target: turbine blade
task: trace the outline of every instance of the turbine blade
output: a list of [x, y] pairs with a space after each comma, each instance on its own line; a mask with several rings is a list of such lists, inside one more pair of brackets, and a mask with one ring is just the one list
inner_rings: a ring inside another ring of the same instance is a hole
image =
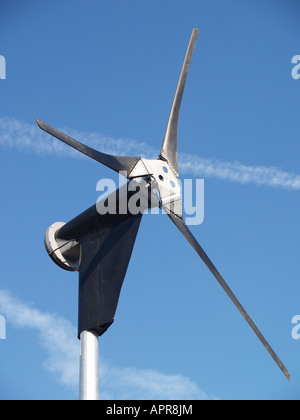
[[182, 69], [171, 111], [165, 135], [162, 147], [160, 154], [160, 158], [167, 160], [170, 166], [172, 166], [178, 177], [178, 163], [177, 142], [178, 124], [181, 104], [185, 86], [190, 65], [194, 49], [199, 32], [199, 29], [194, 29], [191, 37]]
[[102, 153], [74, 139], [59, 131], [38, 119], [36, 119], [38, 126], [44, 131], [68, 145], [82, 153], [110, 168], [118, 172], [125, 172], [129, 173], [132, 168], [139, 159], [138, 157], [115, 156]]
[[183, 220], [172, 214], [168, 214], [168, 215], [176, 226], [184, 236], [200, 257], [214, 276], [237, 308], [245, 319], [256, 335], [279, 367], [288, 380], [290, 380], [290, 375], [288, 371], [271, 347], [248, 314], [238, 300], [214, 265], [200, 245], [194, 237]]

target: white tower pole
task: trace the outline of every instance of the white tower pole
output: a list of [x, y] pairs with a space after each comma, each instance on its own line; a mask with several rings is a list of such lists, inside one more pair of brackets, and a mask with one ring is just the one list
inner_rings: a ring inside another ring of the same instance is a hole
[[90, 331], [83, 331], [80, 335], [80, 385], [79, 400], [99, 400], [99, 347], [98, 334], [94, 332]]

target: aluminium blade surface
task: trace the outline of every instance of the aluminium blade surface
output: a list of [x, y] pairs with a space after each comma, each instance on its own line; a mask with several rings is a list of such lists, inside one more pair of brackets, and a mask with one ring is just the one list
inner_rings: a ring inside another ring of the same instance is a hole
[[178, 124], [181, 104], [189, 69], [191, 61], [197, 38], [199, 33], [199, 29], [194, 29], [192, 34], [185, 58], [180, 77], [174, 99], [165, 135], [160, 155], [164, 159], [166, 159], [178, 176], [178, 159], [177, 144]]
[[100, 163], [118, 172], [124, 172], [129, 173], [132, 168], [137, 162], [140, 159], [137, 157], [115, 156], [102, 153], [70, 137], [47, 124], [38, 119], [36, 119], [38, 126], [44, 131], [68, 145], [86, 155]]
[[188, 241], [203, 261], [214, 276], [237, 308], [245, 319], [256, 335], [279, 367], [288, 380], [290, 380], [290, 375], [288, 371], [276, 354], [264, 337], [248, 314], [232, 291], [216, 268], [200, 245], [192, 234], [183, 220], [176, 216], [172, 214], [168, 214], [168, 215], [176, 226]]

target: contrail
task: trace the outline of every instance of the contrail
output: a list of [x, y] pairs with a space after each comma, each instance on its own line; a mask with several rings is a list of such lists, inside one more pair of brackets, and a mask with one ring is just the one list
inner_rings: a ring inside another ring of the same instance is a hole
[[185, 154], [181, 155], [181, 173], [189, 173], [206, 178], [217, 178], [242, 184], [254, 183], [258, 185], [263, 185], [273, 187], [279, 187], [288, 190], [300, 190], [300, 176], [293, 173], [284, 171], [280, 168], [263, 166], [245, 165], [237, 161], [233, 162], [228, 162], [212, 159], [203, 159], [199, 157]]
[[[246, 165], [237, 161], [233, 162], [228, 162], [215, 159], [207, 159], [197, 156], [184, 153], [179, 153], [179, 165], [180, 173], [184, 175], [190, 174], [196, 176], [204, 178], [215, 178], [237, 183], [242, 184], [248, 184], [253, 183], [260, 186], [266, 186], [293, 191], [300, 190], [300, 175], [285, 171], [277, 167], [270, 167], [259, 165]], [[85, 158], [79, 153], [72, 149], [68, 148], [62, 143], [55, 139], [50, 139], [46, 133], [41, 132], [35, 124], [29, 124], [19, 120], [11, 118], [0, 118], [0, 147], [7, 149], [11, 148], [26, 152], [32, 152], [42, 155], [55, 155], [61, 157]], [[108, 154], [140, 156], [146, 158], [153, 158], [158, 155], [159, 150], [132, 139], [115, 138], [97, 133], [93, 132], [83, 132], [66, 128], [60, 128], [60, 130], [77, 139], [84, 142], [94, 148]]]

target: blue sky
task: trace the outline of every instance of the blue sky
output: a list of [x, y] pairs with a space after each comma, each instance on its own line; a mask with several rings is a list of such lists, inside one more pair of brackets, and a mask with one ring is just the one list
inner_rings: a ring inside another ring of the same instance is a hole
[[192, 29], [197, 26], [200, 31], [183, 100], [179, 130], [180, 167], [183, 178], [205, 178], [205, 222], [191, 230], [289, 370], [292, 381], [287, 381], [204, 265], [165, 215], [144, 217], [122, 292], [114, 325], [100, 340], [100, 389], [102, 398], [283, 399], [299, 399], [299, 358], [300, 342], [292, 338], [292, 318], [300, 313], [299, 216], [300, 171], [299, 166], [300, 138], [299, 132], [300, 82], [291, 77], [292, 57], [300, 54], [299, 2], [295, 1], [261, 0], [184, 0], [138, 0], [39, 1], [3, 0], [0, 7], [0, 54], [6, 58], [7, 79], [0, 81], [1, 262], [0, 267], [0, 314], [6, 318], [7, 340], [0, 340], [0, 399], [78, 399], [77, 274], [67, 273], [55, 266], [44, 251], [43, 235], [48, 226], [57, 221], [67, 221], [95, 203], [99, 195], [95, 187], [100, 178], [118, 179], [110, 170], [61, 146], [35, 126], [36, 117], [104, 151], [156, 157], [162, 142], [181, 67]]

